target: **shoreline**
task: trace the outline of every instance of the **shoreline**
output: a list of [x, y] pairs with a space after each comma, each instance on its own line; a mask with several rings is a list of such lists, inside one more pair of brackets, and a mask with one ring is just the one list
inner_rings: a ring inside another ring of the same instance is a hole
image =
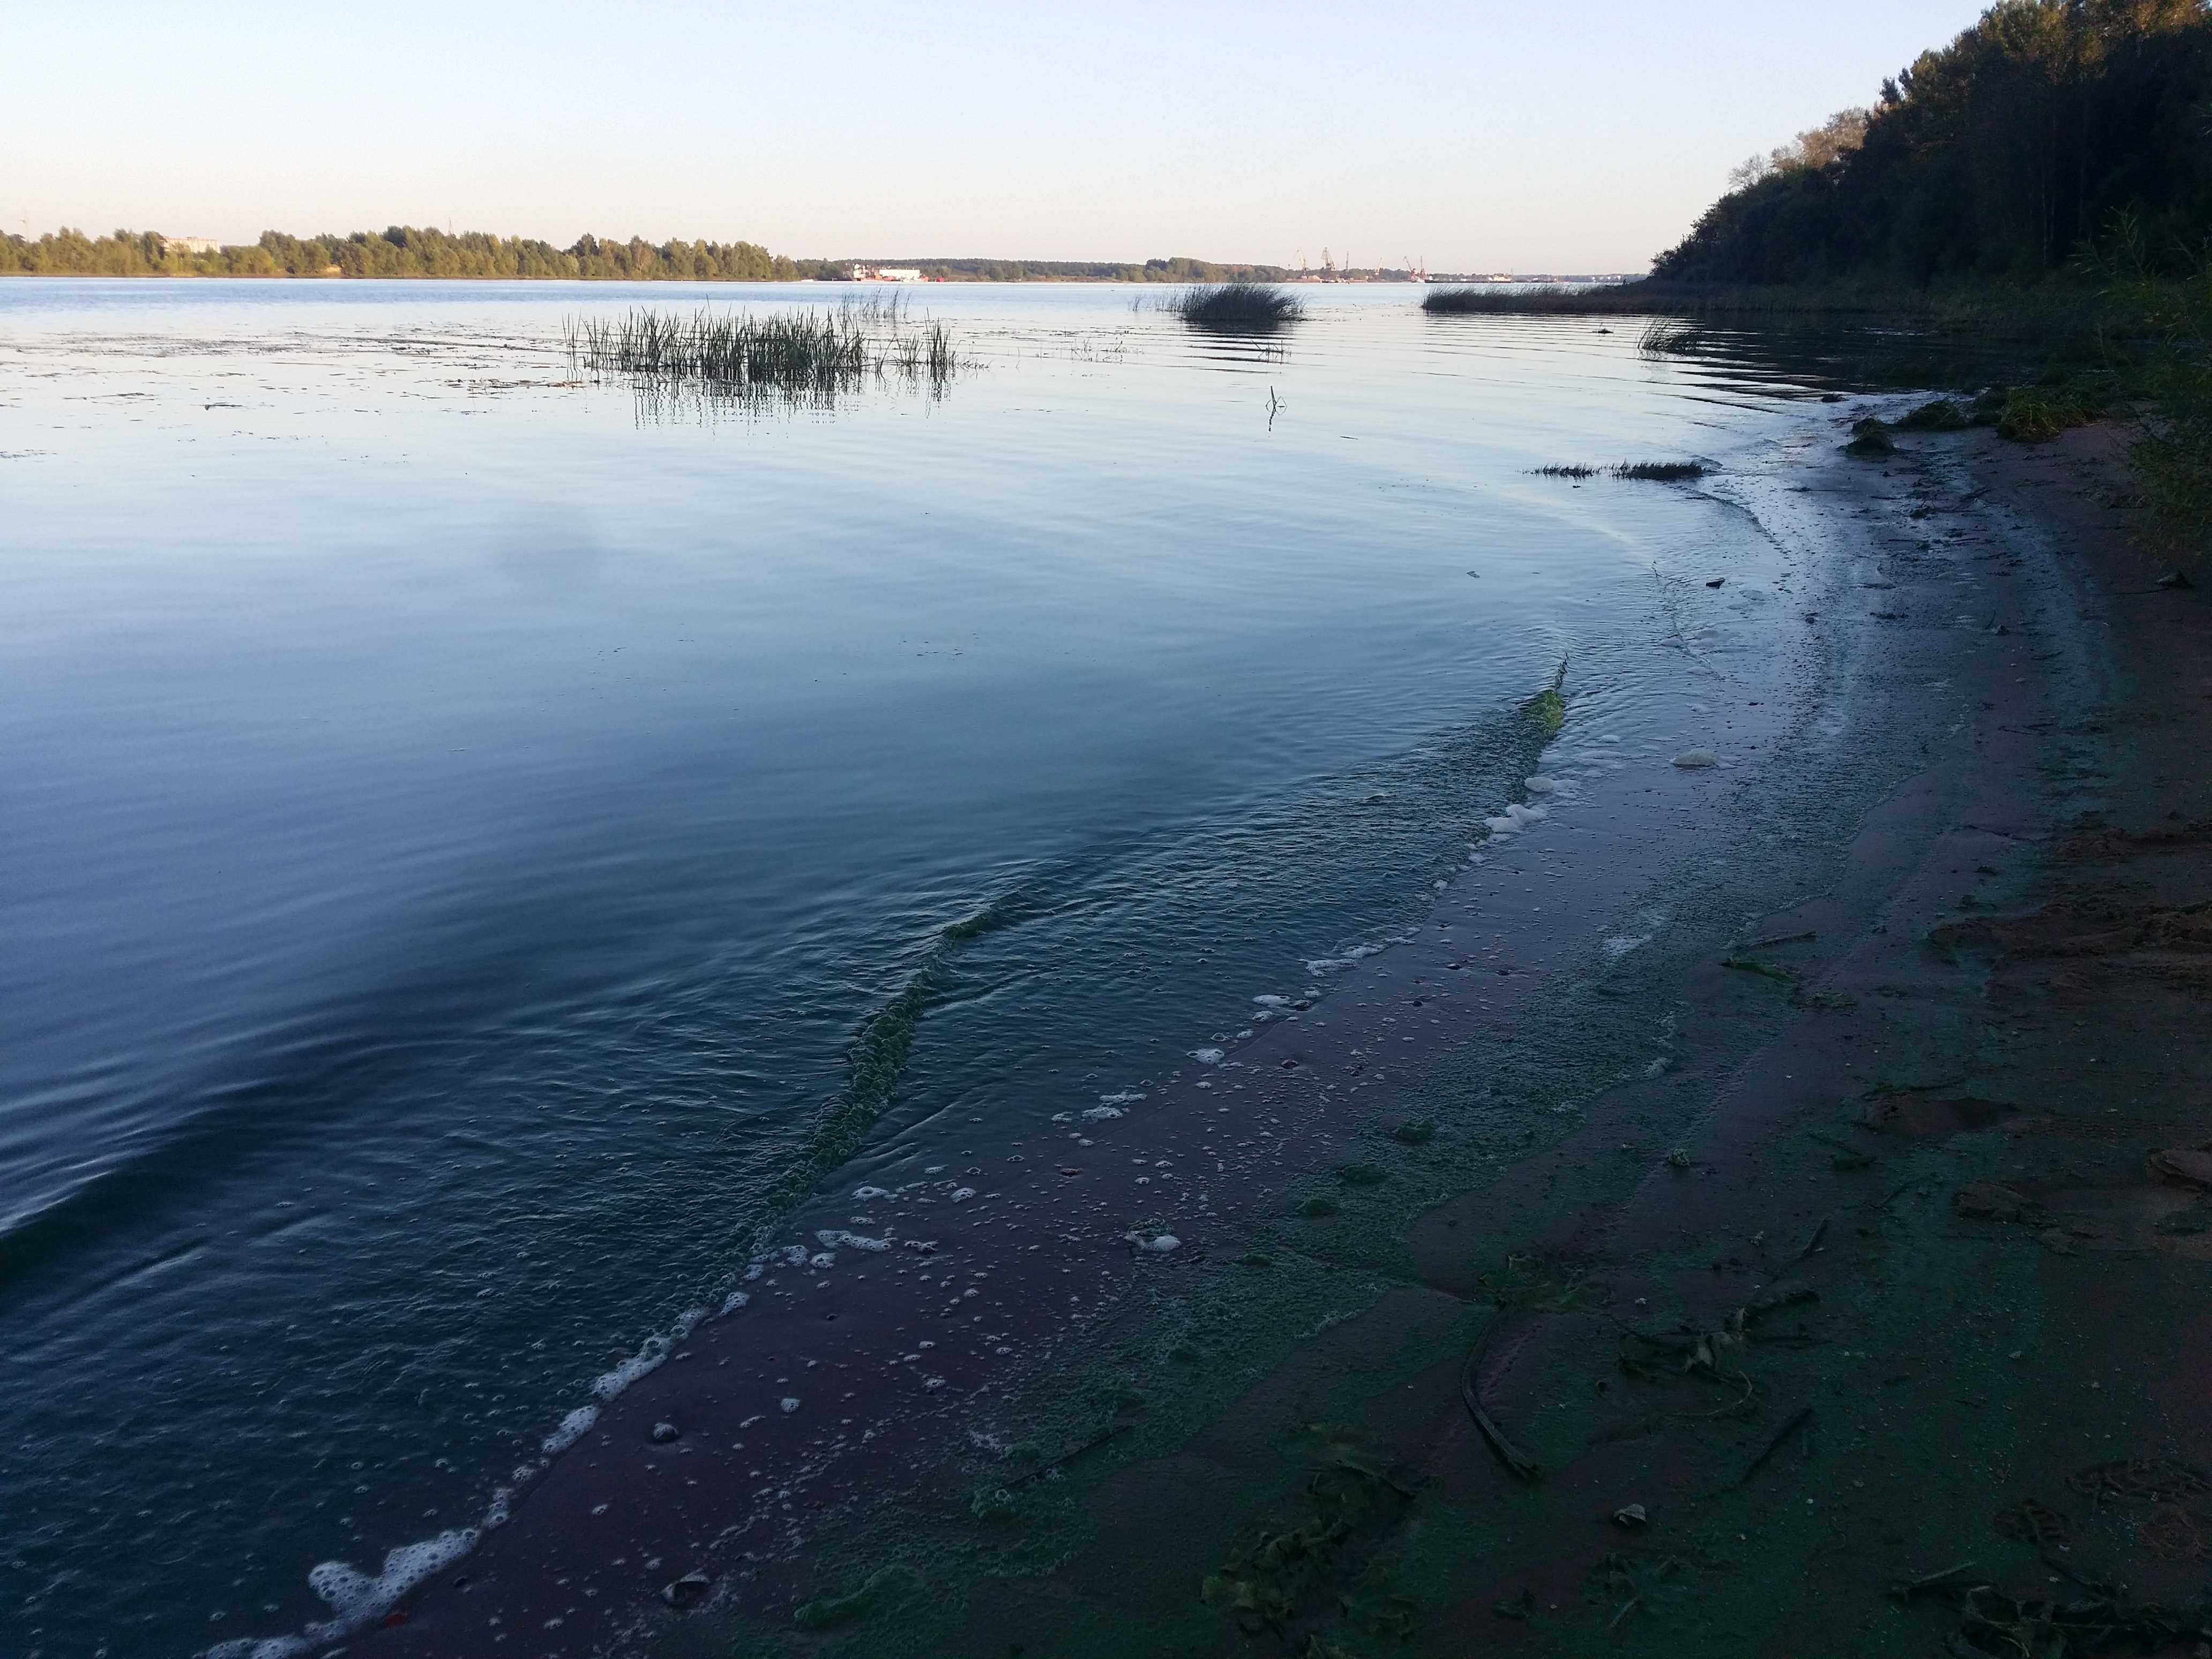
[[[1723, 816], [1725, 793], [1750, 781], [1783, 729], [1786, 667], [1762, 649], [1759, 673], [1711, 729], [1729, 748], [1727, 768], [1678, 769], [1661, 753], [1614, 759], [1553, 801], [1559, 814], [1524, 837], [1497, 837], [1462, 873], [1413, 937], [1337, 974], [1326, 993], [1161, 1089], [1131, 1117], [1109, 1101], [1060, 1145], [1018, 1146], [998, 1182], [979, 1163], [939, 1164], [903, 1193], [863, 1180], [849, 1200], [825, 1193], [803, 1206], [789, 1230], [829, 1267], [763, 1270], [732, 1316], [702, 1319], [587, 1423], [571, 1418], [573, 1448], [520, 1493], [514, 1522], [490, 1533], [468, 1565], [441, 1577], [466, 1589], [407, 1596], [404, 1622], [376, 1642], [408, 1651], [448, 1651], [465, 1613], [489, 1639], [556, 1619], [579, 1649], [668, 1607], [721, 1602], [733, 1581], [756, 1607], [771, 1582], [799, 1584], [768, 1562], [805, 1545], [822, 1510], [902, 1487], [947, 1436], [1081, 1339], [1081, 1323], [1147, 1291], [1146, 1276], [1206, 1268], [1259, 1209], [1313, 1197], [1333, 1206], [1339, 1164], [1359, 1165], [1372, 1104], [1455, 1047], [1508, 1041], [1558, 975], [1601, 951], [1602, 929]], [[837, 1391], [832, 1422], [803, 1379], [806, 1359], [902, 1380]], [[1139, 1252], [1127, 1234], [1147, 1222], [1179, 1240], [1173, 1252]], [[1809, 648], [1814, 630], [1794, 618], [1765, 623], [1765, 634]], [[1509, 1113], [1488, 1158], [1510, 1158], [1527, 1130]], [[1246, 1126], [1240, 1148], [1216, 1146], [1207, 1117]], [[947, 1301], [983, 1308], [921, 1307], [954, 1271], [968, 1276]], [[561, 1540], [558, 1565], [532, 1570], [537, 1539]], [[1822, 476], [1859, 484], [1864, 470], [1826, 457]], [[1567, 932], [1544, 919], [1557, 894], [1571, 895]], [[950, 1353], [951, 1332], [990, 1340]], [[678, 1431], [664, 1451], [651, 1438], [659, 1424]], [[1059, 1211], [1063, 1223], [1046, 1232], [1039, 1207]], [[1529, 770], [1551, 737], [1533, 732]], [[1785, 445], [1774, 459], [1786, 471], [1800, 464]], [[1411, 1002], [1413, 1032], [1392, 1031]]]
[[[1807, 630], [1843, 684], [1896, 708], [1805, 704], [1795, 738], [1908, 757], [1833, 849], [1832, 878], [1786, 905], [1694, 926], [1679, 962], [1638, 943], [1617, 957], [1613, 1001], [1635, 970], [1677, 991], [1642, 1041], [1651, 1063], [1540, 1117], [1526, 1097], [1473, 1104], [1454, 1049], [1498, 1078], [1599, 939], [1540, 933], [1545, 833], [1565, 839], [1571, 813], [1486, 854], [1437, 899], [1438, 925], [1340, 975], [1328, 994], [1090, 1135], [1014, 1152], [994, 1182], [981, 1163], [940, 1165], [892, 1214], [892, 1188], [813, 1200], [799, 1213], [831, 1264], [763, 1269], [748, 1306], [693, 1327], [672, 1357], [615, 1398], [471, 1557], [399, 1601], [392, 1624], [349, 1650], [398, 1653], [727, 1650], [731, 1638], [800, 1652], [809, 1623], [890, 1642], [926, 1586], [942, 1650], [1092, 1650], [1072, 1635], [1139, 1617], [1164, 1653], [1224, 1622], [1197, 1586], [1260, 1517], [1296, 1512], [1310, 1462], [1283, 1449], [1297, 1424], [1328, 1420], [1403, 1465], [1517, 1570], [1475, 1582], [1448, 1608], [1420, 1597], [1421, 1628], [1471, 1650], [1571, 1638], [1605, 1563], [1698, 1512], [1699, 1488], [1778, 1429], [1814, 1449], [1837, 1407], [1789, 1364], [1838, 1346], [1838, 1231], [1950, 1225], [1935, 1160], [1960, 1154], [1935, 1133], [1894, 1150], [1864, 1122], [1888, 1109], [1958, 1127], [1983, 1109], [1929, 1062], [1960, 1036], [1957, 1012], [1921, 1012], [1974, 993], [1972, 975], [1922, 960], [1961, 869], [2002, 898], [2031, 897], [2070, 799], [2041, 781], [2034, 716], [2109, 702], [2047, 527], [2016, 513], [2064, 465], [2111, 468], [2109, 434], [2094, 430], [2039, 452], [2000, 451], [1984, 436], [1921, 441], [1879, 469], [1822, 452], [1806, 490], [1833, 490], [1808, 524], [1873, 517], [1862, 547], [1830, 556], [1829, 595], [1881, 608]], [[1791, 1297], [1787, 1342], [1752, 1332], [1702, 1371], [1653, 1364], [1780, 1285]], [[1646, 866], [1622, 843], [1605, 849], [1617, 886], [1583, 908], [1592, 923], [1652, 895], [1688, 838], [1650, 837]], [[1556, 1473], [1531, 1497], [1492, 1457], [1457, 1388], [1471, 1392]], [[1325, 1634], [1355, 1562], [1334, 1561], [1290, 1595], [1286, 1629]], [[1467, 933], [1481, 927], [1534, 947], [1469, 991]], [[1364, 1051], [1414, 1007], [1413, 1075]], [[1923, 1553], [1966, 1525], [1949, 1512], [1876, 1553]], [[1662, 811], [1729, 787], [1724, 773], [1677, 772]], [[1634, 1492], [1650, 1530], [1612, 1526], [1605, 1492]], [[1563, 1453], [1545, 1408], [1567, 1409], [1590, 1443]], [[1790, 792], [1784, 766], [1733, 781], [1733, 793]], [[1247, 1126], [1245, 1147], [1208, 1147], [1207, 1115]], [[1712, 1411], [1722, 1376], [1753, 1384], [1739, 1415]], [[1143, 1250], [1138, 1220], [1177, 1230], [1174, 1250]], [[1867, 1322], [1898, 1326], [1896, 1297], [1869, 1295]], [[1729, 896], [1771, 898], [1747, 864]], [[1934, 1378], [1927, 1358], [1875, 1389]], [[1742, 1565], [1696, 1570], [1740, 1589]], [[1776, 1481], [1816, 1466], [1794, 1447]], [[1747, 1475], [1721, 1502], [1754, 1504]], [[1493, 1309], [1510, 1322], [1478, 1350]]]

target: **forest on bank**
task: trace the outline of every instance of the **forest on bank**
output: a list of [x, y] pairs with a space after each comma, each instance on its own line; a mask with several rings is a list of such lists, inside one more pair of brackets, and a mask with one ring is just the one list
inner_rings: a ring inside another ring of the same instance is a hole
[[[254, 242], [198, 252], [158, 233], [118, 230], [97, 239], [69, 228], [38, 237], [0, 236], [0, 274], [113, 276], [435, 278], [762, 282], [831, 278], [848, 269], [851, 261], [789, 258], [750, 242], [613, 240], [586, 234], [566, 248], [539, 240], [396, 226], [383, 231], [301, 237], [269, 230]], [[961, 258], [871, 260], [864, 263], [919, 268], [926, 276], [949, 281], [1099, 281], [1186, 283], [1279, 279], [1295, 274], [1274, 265], [1229, 264], [1178, 256], [1131, 264]]]
[[2002, 434], [2033, 440], [2086, 422], [2114, 418], [2132, 431], [2130, 453], [2156, 541], [2192, 562], [2212, 547], [2212, 4], [2206, 0], [1997, 0], [1974, 25], [1883, 84], [1873, 106], [1847, 110], [1736, 169], [1729, 190], [1642, 283], [1609, 295], [1559, 295], [1545, 305], [1772, 321], [1857, 313], [1894, 335], [2002, 345], [2014, 359], [2014, 384], [1979, 390]]
[[1972, 27], [1885, 83], [1873, 106], [1847, 111], [1737, 169], [1731, 188], [1653, 268], [1654, 285], [1867, 282], [1916, 285], [1965, 281], [2025, 284], [2081, 273], [2101, 243], [2126, 243], [2130, 257], [2154, 274], [2179, 276], [2200, 268], [2212, 230], [2212, 15], [2203, 0], [2000, 0]]

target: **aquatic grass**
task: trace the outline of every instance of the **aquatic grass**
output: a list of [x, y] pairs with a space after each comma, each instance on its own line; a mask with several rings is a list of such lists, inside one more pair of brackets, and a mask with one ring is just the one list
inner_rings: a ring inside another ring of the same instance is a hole
[[1198, 284], [1181, 290], [1169, 301], [1167, 307], [1188, 325], [1212, 330], [1235, 331], [1268, 331], [1303, 319], [1305, 309], [1299, 301], [1274, 284], [1246, 281], [1233, 281], [1217, 284]]
[[1583, 465], [1550, 465], [1532, 469], [1534, 476], [1583, 479], [1605, 476], [1624, 480], [1662, 482], [1683, 482], [1702, 477], [1707, 469], [1698, 461], [1644, 461], [1620, 463], [1607, 469]]
[[1638, 355], [1650, 356], [1694, 354], [1704, 341], [1706, 333], [1692, 323], [1677, 318], [1662, 318], [1649, 324], [1638, 342]]
[[1968, 415], [1949, 398], [1936, 398], [1917, 407], [1893, 423], [1900, 430], [1948, 432], [1963, 429], [1972, 424]]
[[1856, 458], [1877, 459], [1893, 455], [1896, 452], [1891, 425], [1879, 418], [1869, 417], [1857, 422], [1852, 427], [1852, 437], [1844, 447], [1845, 453]]
[[873, 380], [897, 379], [939, 394], [963, 365], [951, 334], [943, 323], [911, 321], [896, 295], [849, 299], [834, 309], [763, 314], [700, 310], [688, 316], [648, 309], [633, 310], [617, 319], [571, 319], [563, 322], [563, 339], [573, 374], [629, 377], [642, 388], [663, 392], [689, 388], [711, 397], [822, 404]]
[[1665, 462], [1650, 462], [1621, 463], [1611, 469], [1611, 475], [1618, 478], [1639, 481], [1676, 482], [1692, 480], [1703, 477], [1705, 470], [1702, 464], [1695, 461]]
[[1513, 287], [1501, 284], [1479, 287], [1433, 288], [1422, 298], [1420, 309], [1428, 316], [1475, 314], [1522, 314], [1554, 310], [1582, 311], [1588, 308], [1581, 298], [1591, 290], [1550, 285]]

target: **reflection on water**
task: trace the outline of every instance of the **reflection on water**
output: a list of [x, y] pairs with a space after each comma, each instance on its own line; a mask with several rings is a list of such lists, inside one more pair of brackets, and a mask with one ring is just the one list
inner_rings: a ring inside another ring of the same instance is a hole
[[2041, 373], [2053, 357], [2050, 348], [1861, 322], [1790, 318], [1754, 327], [1719, 325], [1706, 319], [1661, 319], [1642, 325], [1638, 348], [1650, 356], [1686, 361], [1748, 386], [1811, 387], [1830, 394], [1881, 389], [1980, 388]]
[[[1733, 626], [1775, 556], [1752, 525], [1693, 486], [1537, 478], [1546, 463], [1679, 454], [1739, 461], [1830, 381], [1743, 342], [1656, 359], [1585, 319], [1424, 321], [1407, 289], [1332, 289], [1286, 340], [1195, 335], [1127, 289], [932, 289], [962, 360], [953, 396], [890, 374], [770, 408], [647, 376], [570, 374], [560, 325], [581, 305], [665, 304], [667, 292], [492, 284], [62, 283], [0, 287], [11, 399], [0, 411], [11, 535], [0, 559], [0, 1297], [15, 1448], [0, 1470], [0, 1587], [19, 1645], [52, 1652], [185, 1653], [239, 1630], [299, 1629], [319, 1613], [305, 1573], [471, 1522], [599, 1375], [717, 1290], [821, 1152], [949, 1116], [983, 1143], [1154, 1078], [1322, 962], [1401, 931], [1522, 773], [1510, 715], [1571, 653], [1567, 713], [1633, 743], [1686, 672], [1674, 634]], [[708, 310], [787, 317], [821, 307], [819, 288], [700, 289]], [[1698, 577], [1655, 607], [1653, 567]]]

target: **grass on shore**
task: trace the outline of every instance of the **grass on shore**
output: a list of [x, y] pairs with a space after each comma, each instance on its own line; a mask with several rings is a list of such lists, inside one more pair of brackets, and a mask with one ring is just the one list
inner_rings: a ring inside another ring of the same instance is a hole
[[1858, 283], [1751, 286], [1668, 284], [1649, 281], [1581, 287], [1437, 289], [1425, 296], [1421, 307], [1427, 314], [1631, 316], [1771, 323], [1786, 319], [1865, 321], [1988, 338], [2029, 340], [2093, 337], [2111, 323], [2112, 307], [2105, 292], [2086, 284], [2051, 283], [2033, 287], [1977, 284], [1926, 289]]
[[1271, 331], [1302, 319], [1305, 311], [1299, 301], [1274, 284], [1241, 281], [1217, 284], [1199, 284], [1182, 289], [1169, 301], [1168, 307], [1185, 323], [1196, 327], [1224, 331]]
[[1423, 313], [1434, 316], [1468, 314], [1540, 314], [1561, 309], [1580, 313], [1589, 309], [1580, 302], [1583, 296], [1599, 290], [1546, 286], [1510, 289], [1503, 286], [1431, 288], [1420, 301]]

